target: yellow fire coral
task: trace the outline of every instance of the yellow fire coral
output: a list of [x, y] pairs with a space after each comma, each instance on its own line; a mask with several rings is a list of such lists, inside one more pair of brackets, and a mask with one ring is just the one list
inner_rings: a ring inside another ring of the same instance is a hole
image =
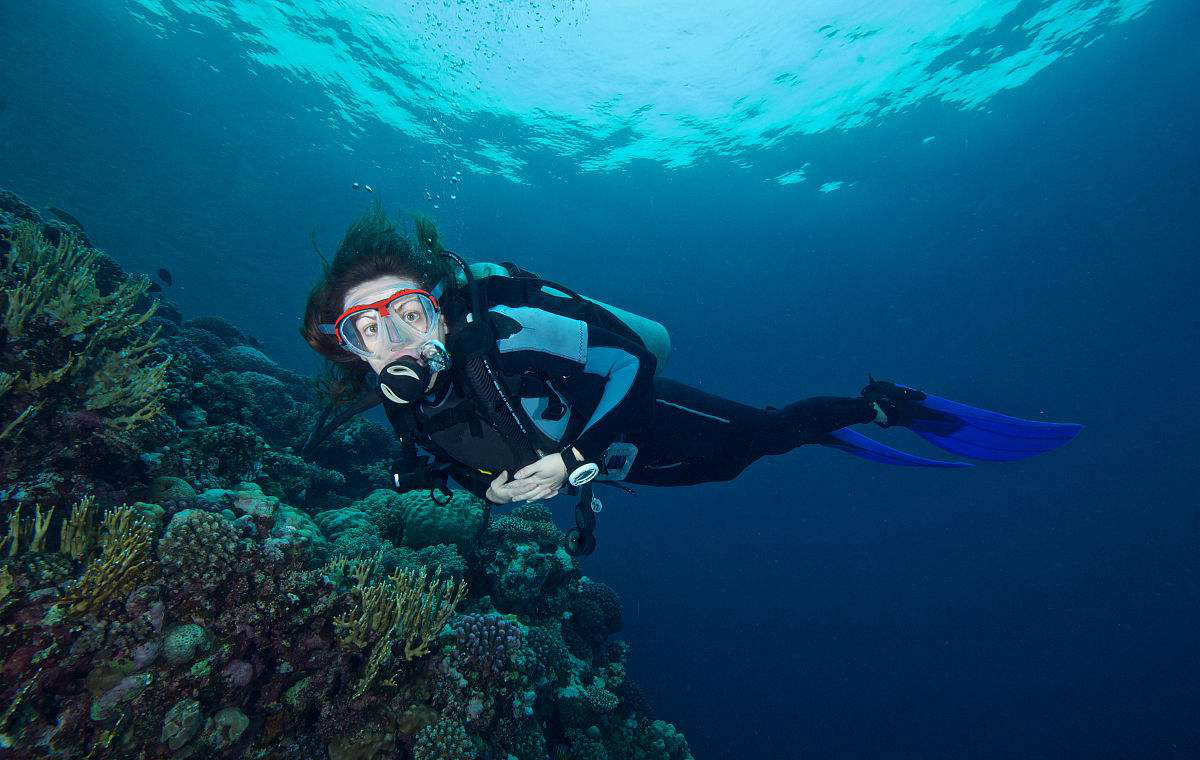
[[440, 568], [431, 575], [426, 567], [419, 569], [399, 570], [381, 584], [356, 587], [360, 604], [353, 610], [335, 619], [335, 626], [343, 646], [362, 649], [381, 636], [403, 644], [404, 660], [410, 660], [428, 653], [429, 647], [467, 593], [466, 582], [441, 578]]
[[[23, 520], [20, 505], [9, 514], [8, 521], [7, 534], [0, 538], [0, 552], [7, 551], [8, 557], [16, 557], [24, 549], [31, 552], [41, 552], [45, 550], [45, 540], [53, 514], [53, 508], [48, 508], [44, 513], [40, 504], [35, 507], [33, 521]], [[26, 541], [32, 531], [32, 538], [26, 546]]]
[[106, 530], [100, 555], [89, 563], [82, 578], [58, 600], [57, 606], [70, 614], [85, 614], [97, 612], [111, 599], [123, 596], [148, 578], [154, 563], [151, 558], [151, 528], [132, 519], [132, 511], [128, 506], [106, 513], [104, 523]]
[[[14, 341], [0, 376], [0, 398], [13, 395], [24, 397], [8, 405], [16, 416], [0, 425], [0, 439], [9, 446], [44, 408], [60, 399], [83, 398], [86, 410], [101, 412], [109, 425], [121, 429], [133, 427], [159, 414], [169, 358], [156, 363], [149, 357], [157, 344], [157, 330], [144, 337], [138, 329], [155, 313], [157, 302], [142, 312], [136, 306], [148, 289], [147, 278], [128, 278], [105, 296], [96, 284], [99, 252], [80, 244], [75, 236], [65, 233], [56, 246], [45, 240], [37, 224], [25, 222], [17, 225], [10, 237], [11, 251], [0, 268], [0, 281], [5, 297], [0, 312], [0, 325]], [[33, 329], [39, 323], [63, 339], [54, 351], [35, 350], [35, 333], [43, 341], [46, 331]], [[53, 393], [57, 385], [79, 382], [74, 393]]]
[[77, 560], [83, 559], [90, 551], [96, 539], [96, 533], [94, 525], [94, 497], [88, 495], [80, 499], [75, 505], [69, 518], [63, 521], [60, 531], [60, 552], [68, 555]]

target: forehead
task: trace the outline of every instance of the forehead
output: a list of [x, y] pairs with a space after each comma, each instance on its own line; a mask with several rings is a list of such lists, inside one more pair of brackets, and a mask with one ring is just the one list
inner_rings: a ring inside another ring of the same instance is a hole
[[371, 303], [382, 299], [399, 290], [416, 288], [420, 287], [415, 281], [399, 276], [383, 276], [363, 282], [347, 291], [342, 308], [344, 310], [356, 305]]

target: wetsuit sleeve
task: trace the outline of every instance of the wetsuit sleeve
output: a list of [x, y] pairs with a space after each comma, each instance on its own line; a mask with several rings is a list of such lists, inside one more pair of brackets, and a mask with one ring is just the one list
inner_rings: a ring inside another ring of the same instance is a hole
[[653, 380], [657, 358], [642, 346], [612, 332], [589, 325], [586, 360], [581, 370], [583, 374], [599, 378], [603, 383], [600, 398], [575, 439], [565, 445], [572, 445], [589, 461], [596, 461], [610, 444], [621, 434], [647, 418], [654, 401]]

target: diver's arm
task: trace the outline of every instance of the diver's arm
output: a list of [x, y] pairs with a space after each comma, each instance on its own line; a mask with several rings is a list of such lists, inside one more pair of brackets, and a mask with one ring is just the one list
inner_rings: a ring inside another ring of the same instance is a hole
[[586, 362], [580, 371], [585, 374], [599, 376], [604, 383], [600, 399], [580, 432], [573, 441], [563, 441], [565, 451], [572, 447], [581, 453], [584, 461], [597, 461], [607, 447], [622, 434], [644, 419], [654, 403], [653, 378], [657, 359], [645, 348], [613, 332], [589, 326]]

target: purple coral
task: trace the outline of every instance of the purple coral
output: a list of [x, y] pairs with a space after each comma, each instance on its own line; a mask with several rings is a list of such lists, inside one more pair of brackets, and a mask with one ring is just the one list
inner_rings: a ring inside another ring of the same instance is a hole
[[518, 621], [495, 614], [470, 613], [460, 616], [453, 625], [456, 644], [454, 650], [455, 667], [461, 672], [474, 674], [484, 678], [499, 676], [511, 665], [512, 658], [524, 645], [524, 631]]

